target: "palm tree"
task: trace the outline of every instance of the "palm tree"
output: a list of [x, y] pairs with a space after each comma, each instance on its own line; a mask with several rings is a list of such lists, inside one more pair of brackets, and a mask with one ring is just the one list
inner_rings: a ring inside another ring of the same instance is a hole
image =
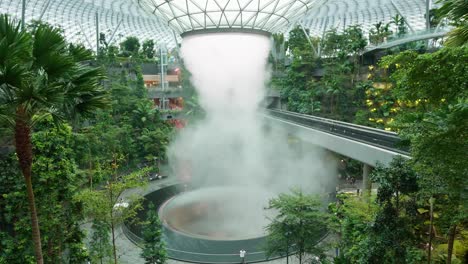
[[15, 141], [15, 146], [20, 168], [25, 180], [30, 213], [35, 256], [37, 263], [43, 264], [40, 232], [32, 182], [32, 165], [33, 159], [31, 134], [35, 124], [44, 117], [51, 116], [58, 124], [66, 119], [89, 114], [95, 109], [106, 106], [106, 94], [100, 86], [100, 81], [103, 76], [100, 69], [87, 65], [86, 62], [92, 59], [92, 53], [80, 46], [68, 45], [59, 30], [44, 24], [40, 24], [29, 32], [21, 30], [20, 23], [10, 19], [7, 15], [0, 15], [0, 118], [7, 121], [13, 129]]
[[396, 28], [397, 31], [396, 34], [399, 38], [400, 37], [405, 34], [406, 34], [405, 18], [401, 16], [398, 14], [397, 14], [393, 17], [392, 18], [392, 22], [391, 20], [390, 24], [394, 24]]
[[390, 24], [389, 23], [383, 24], [383, 22], [379, 22], [375, 24], [374, 23], [374, 28], [372, 28], [369, 32], [369, 42], [375, 45], [377, 45], [385, 41], [386, 37], [390, 36], [392, 33], [389, 29]]
[[443, 3], [443, 4], [439, 11], [442, 16], [451, 19], [452, 23], [456, 28], [449, 32], [447, 42], [446, 40], [445, 45], [454, 47], [459, 46], [468, 45], [468, 1], [464, 0], [440, 0], [439, 2]]

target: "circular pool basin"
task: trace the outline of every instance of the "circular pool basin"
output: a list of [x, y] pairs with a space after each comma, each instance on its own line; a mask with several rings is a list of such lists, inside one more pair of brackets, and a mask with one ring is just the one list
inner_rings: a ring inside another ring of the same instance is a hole
[[161, 220], [166, 227], [189, 236], [215, 240], [241, 240], [261, 237], [265, 235], [265, 227], [268, 223], [265, 207], [268, 203], [269, 193], [261, 189], [253, 188], [229, 187], [210, 187], [182, 193], [172, 198], [166, 202], [160, 207], [159, 214]]

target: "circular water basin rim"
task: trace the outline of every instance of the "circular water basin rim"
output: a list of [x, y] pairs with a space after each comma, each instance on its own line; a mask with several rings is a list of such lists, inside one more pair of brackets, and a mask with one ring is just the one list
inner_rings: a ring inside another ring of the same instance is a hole
[[[205, 239], [185, 233], [179, 232], [163, 226], [163, 237], [169, 258], [180, 261], [192, 263], [202, 263], [206, 264], [210, 263], [217, 264], [240, 263], [239, 251], [242, 250], [248, 251], [244, 260], [249, 263], [258, 263], [284, 257], [285, 256], [270, 256], [268, 259], [264, 251], [267, 237], [263, 236], [251, 239], [239, 240], [223, 240]], [[125, 222], [125, 235], [133, 242], [140, 247], [143, 245], [141, 225], [131, 223], [141, 222], [145, 220], [147, 211], [150, 203], [161, 205], [180, 193], [184, 188], [182, 184], [174, 184], [163, 186], [157, 190], [146, 195], [143, 204], [143, 209], [138, 213], [136, 222]], [[317, 239], [317, 244], [327, 234], [325, 229], [320, 239]]]
[[165, 228], [193, 237], [210, 240], [245, 240], [258, 238], [266, 235], [264, 227], [266, 226], [268, 221], [264, 209], [268, 202], [269, 194], [261, 189], [253, 189], [234, 187], [210, 187], [177, 194], [169, 199], [160, 206], [158, 213]]

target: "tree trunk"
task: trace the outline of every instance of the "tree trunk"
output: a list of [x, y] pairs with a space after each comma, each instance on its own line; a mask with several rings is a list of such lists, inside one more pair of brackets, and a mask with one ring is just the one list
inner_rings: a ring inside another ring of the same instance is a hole
[[20, 116], [16, 119], [15, 132], [15, 145], [20, 167], [25, 180], [27, 191], [30, 214], [31, 219], [32, 235], [34, 246], [34, 250], [37, 264], [43, 264], [43, 260], [41, 240], [39, 225], [38, 220], [32, 183], [32, 152], [31, 129], [25, 121], [24, 115], [24, 110], [20, 109], [16, 113]]
[[430, 204], [430, 221], [429, 234], [428, 251], [428, 264], [431, 264], [432, 239], [433, 221], [433, 207], [434, 199], [432, 196], [429, 200]]
[[453, 249], [455, 237], [456, 235], [457, 225], [455, 224], [450, 228], [448, 240], [448, 245], [447, 260], [446, 264], [451, 264]]
[[111, 219], [111, 226], [112, 236], [113, 252], [114, 260], [114, 264], [117, 264], [118, 263], [117, 260], [116, 246], [115, 233], [115, 228], [113, 219]]
[[88, 151], [89, 159], [89, 167], [90, 179], [89, 177], [90, 185], [91, 190], [93, 187], [93, 176], [94, 172], [93, 171], [93, 164], [91, 156], [91, 151], [89, 147]]
[[110, 216], [111, 226], [112, 240], [113, 250], [114, 264], [118, 264], [117, 259], [116, 245], [115, 236], [115, 228], [113, 212], [113, 204], [114, 202], [113, 197], [112, 182], [108, 183], [110, 184], [110, 199], [111, 203]]
[[396, 195], [396, 216], [399, 217], [400, 209], [400, 200], [399, 193], [397, 190]]

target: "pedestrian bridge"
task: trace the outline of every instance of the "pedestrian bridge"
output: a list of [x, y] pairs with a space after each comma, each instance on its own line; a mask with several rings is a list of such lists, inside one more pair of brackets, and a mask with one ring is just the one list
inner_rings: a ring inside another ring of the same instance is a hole
[[386, 49], [394, 47], [400, 45], [416, 41], [445, 37], [450, 30], [449, 28], [442, 28], [440, 29], [436, 29], [426, 30], [418, 32], [411, 32], [399, 38], [393, 39], [375, 46], [369, 45], [362, 53], [367, 53], [372, 51]]
[[334, 152], [362, 162], [369, 165], [374, 166], [378, 163], [388, 165], [395, 156], [399, 155], [410, 158], [407, 149], [401, 147], [401, 141], [396, 133], [364, 126], [307, 115], [286, 111], [271, 109], [267, 109], [262, 114], [269, 124], [274, 128], [285, 130], [304, 141], [324, 148]]

